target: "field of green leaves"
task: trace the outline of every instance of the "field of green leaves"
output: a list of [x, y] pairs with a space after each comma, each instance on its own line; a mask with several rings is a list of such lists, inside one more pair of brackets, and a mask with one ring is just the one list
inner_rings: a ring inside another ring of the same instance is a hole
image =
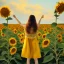
[[[39, 42], [39, 44], [41, 52], [41, 58], [37, 59], [39, 60], [39, 64], [59, 64], [57, 63], [62, 64], [64, 63], [64, 31], [63, 27], [61, 28], [56, 24], [58, 23], [53, 23], [49, 26], [51, 27], [49, 28], [42, 29], [46, 26], [42, 27], [41, 28], [42, 24], [40, 27], [37, 34]], [[4, 28], [0, 29], [0, 63], [3, 64], [26, 64], [26, 58], [22, 58], [21, 55], [22, 49], [24, 42], [24, 34], [23, 27], [21, 28], [20, 26], [21, 30], [18, 30], [14, 28], [10, 28], [8, 25], [4, 24], [3, 23], [3, 27]], [[34, 62], [33, 58], [32, 60], [31, 58], [31, 63], [33, 64]], [[15, 27], [14, 24], [13, 26]]]

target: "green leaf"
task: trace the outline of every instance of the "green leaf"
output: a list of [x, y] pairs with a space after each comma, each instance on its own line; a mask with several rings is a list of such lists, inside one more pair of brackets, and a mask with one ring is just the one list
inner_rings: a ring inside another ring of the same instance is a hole
[[57, 46], [58, 44], [58, 48], [64, 48], [64, 43], [58, 43]]
[[54, 57], [52, 53], [51, 54], [44, 57], [43, 63], [45, 63], [51, 61]]
[[60, 31], [61, 31], [63, 30], [59, 27], [56, 28]]
[[54, 21], [51, 25], [52, 27], [56, 27], [57, 25], [56, 21], [55, 23]]
[[9, 17], [5, 20], [13, 20], [11, 19], [13, 18]]
[[20, 62], [15, 59], [14, 60], [16, 64], [22, 64]]
[[1, 55], [3, 56], [8, 53], [6, 51], [2, 51]]
[[0, 57], [0, 61], [3, 60], [5, 60], [5, 57], [1, 56]]
[[53, 16], [58, 17], [60, 16], [55, 14], [55, 15]]
[[15, 35], [14, 34], [11, 30], [7, 28], [3, 28], [2, 31], [3, 33], [7, 35], [7, 37], [10, 37], [11, 35]]
[[3, 23], [4, 26], [8, 26], [8, 24], [7, 23]]
[[7, 28], [3, 28], [2, 31], [4, 33], [8, 32], [7, 31]]
[[16, 58], [11, 56], [10, 57], [10, 61], [14, 60]]
[[4, 47], [6, 45], [7, 41], [3, 38], [4, 39], [0, 39], [0, 48]]
[[44, 56], [50, 51], [50, 48], [46, 47], [48, 48], [43, 48]]
[[60, 61], [59, 64], [64, 64], [64, 62], [62, 61]]
[[16, 59], [21, 60], [21, 58], [20, 54], [17, 53], [15, 56]]

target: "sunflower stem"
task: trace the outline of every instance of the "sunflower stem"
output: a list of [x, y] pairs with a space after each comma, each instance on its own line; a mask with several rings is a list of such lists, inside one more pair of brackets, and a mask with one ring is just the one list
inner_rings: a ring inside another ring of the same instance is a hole
[[[9, 55], [9, 44], [7, 44], [8, 45], [8, 64], [10, 64], [10, 58], [9, 58], [10, 55]], [[7, 19], [7, 29], [8, 29], [8, 19]], [[8, 40], [8, 36], [7, 36], [7, 40]], [[8, 18], [8, 17], [7, 17]]]
[[[58, 64], [59, 56], [58, 58], [57, 49], [57, 42], [56, 38], [55, 39], [54, 50], [55, 56], [56, 64]], [[54, 31], [56, 32], [56, 26]], [[58, 35], [56, 34], [55, 34], [55, 37]]]
[[57, 23], [57, 21], [59, 14], [58, 16], [57, 11], [53, 12], [56, 14], [54, 15], [56, 18], [55, 22]]
[[9, 53], [9, 43], [8, 46], [8, 64], [10, 64]]
[[56, 24], [57, 22], [57, 16], [56, 18]]
[[8, 16], [7, 18], [7, 25], [8, 23]]

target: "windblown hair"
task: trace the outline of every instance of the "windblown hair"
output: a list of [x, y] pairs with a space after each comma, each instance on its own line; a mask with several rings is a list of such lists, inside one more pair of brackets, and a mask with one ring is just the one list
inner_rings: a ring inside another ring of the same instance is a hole
[[34, 15], [30, 15], [28, 21], [26, 25], [26, 29], [27, 33], [31, 34], [30, 33], [31, 28], [33, 28], [33, 32], [36, 33], [37, 29], [37, 25], [35, 16]]

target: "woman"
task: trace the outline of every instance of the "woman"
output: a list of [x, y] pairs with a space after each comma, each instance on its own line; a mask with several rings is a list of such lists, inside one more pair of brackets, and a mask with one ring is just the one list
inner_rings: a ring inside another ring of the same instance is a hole
[[30, 15], [27, 23], [24, 25], [21, 23], [20, 22], [14, 14], [13, 17], [17, 20], [20, 25], [24, 27], [25, 37], [23, 46], [21, 56], [25, 58], [27, 58], [27, 64], [30, 64], [30, 60], [32, 57], [35, 61], [35, 64], [38, 64], [38, 58], [41, 58], [41, 55], [39, 46], [37, 38], [37, 31], [40, 24], [41, 19], [44, 17], [43, 14], [39, 21], [40, 22], [36, 23], [36, 19], [34, 15]]

